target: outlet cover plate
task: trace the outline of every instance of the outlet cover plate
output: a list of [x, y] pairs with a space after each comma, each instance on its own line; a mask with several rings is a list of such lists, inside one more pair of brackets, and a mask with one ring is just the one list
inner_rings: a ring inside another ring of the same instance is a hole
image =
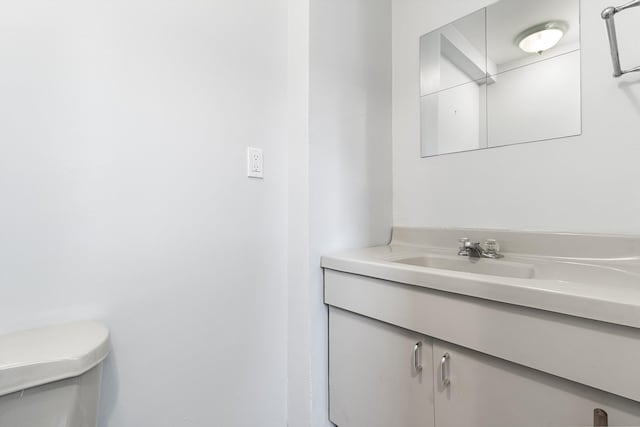
[[264, 179], [263, 160], [263, 150], [258, 148], [248, 147], [247, 150], [247, 176], [252, 178]]

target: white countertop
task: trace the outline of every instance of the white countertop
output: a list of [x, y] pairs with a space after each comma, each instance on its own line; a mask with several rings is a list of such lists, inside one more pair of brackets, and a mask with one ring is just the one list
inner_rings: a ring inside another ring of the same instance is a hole
[[[479, 298], [633, 327], [640, 328], [640, 259], [638, 252], [640, 238], [627, 236], [609, 236], [550, 233], [530, 233], [484, 230], [434, 230], [398, 228], [394, 230], [394, 238], [390, 245], [345, 251], [322, 257], [322, 267], [329, 269]], [[505, 259], [497, 260], [480, 259], [473, 262], [514, 262], [534, 265], [535, 273], [532, 278], [518, 278], [479, 274], [404, 264], [395, 261], [402, 259], [422, 256], [455, 257], [457, 240], [454, 236], [461, 237], [469, 235], [480, 242], [482, 236], [501, 239], [511, 243], [504, 246]], [[544, 248], [544, 241], [553, 242], [553, 251], [548, 255], [527, 251], [527, 248]], [[445, 241], [453, 243], [448, 247], [429, 246], [443, 241], [443, 236], [451, 237]], [[519, 239], [531, 239], [532, 245], [513, 242]], [[518, 248], [519, 253], [507, 251]]]

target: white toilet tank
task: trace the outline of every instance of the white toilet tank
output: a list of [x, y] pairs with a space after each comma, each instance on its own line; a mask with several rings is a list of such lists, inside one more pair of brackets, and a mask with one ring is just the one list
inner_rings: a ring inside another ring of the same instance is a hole
[[97, 423], [97, 415], [100, 391], [102, 364], [110, 350], [109, 332], [103, 325], [93, 322], [83, 322], [17, 332], [0, 336], [0, 427], [95, 427]]

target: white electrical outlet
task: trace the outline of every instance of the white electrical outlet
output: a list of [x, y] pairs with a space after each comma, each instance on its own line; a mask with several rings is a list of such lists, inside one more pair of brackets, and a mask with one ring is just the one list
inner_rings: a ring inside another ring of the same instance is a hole
[[258, 148], [248, 147], [247, 150], [247, 176], [253, 178], [264, 178], [263, 165], [263, 150]]

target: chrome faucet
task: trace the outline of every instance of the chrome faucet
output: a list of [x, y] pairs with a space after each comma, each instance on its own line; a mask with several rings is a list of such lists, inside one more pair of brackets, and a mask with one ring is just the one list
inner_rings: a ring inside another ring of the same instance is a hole
[[499, 245], [497, 241], [493, 239], [489, 239], [485, 241], [484, 247], [478, 242], [473, 242], [468, 238], [461, 238], [459, 241], [459, 247], [458, 256], [466, 256], [474, 258], [485, 258], [496, 259], [501, 258], [504, 256], [499, 253]]

